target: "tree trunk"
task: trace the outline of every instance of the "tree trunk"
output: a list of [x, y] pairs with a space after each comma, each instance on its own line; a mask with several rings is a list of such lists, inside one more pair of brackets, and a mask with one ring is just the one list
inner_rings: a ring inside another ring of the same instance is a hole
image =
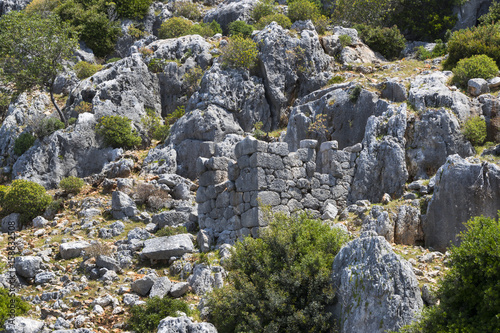
[[65, 126], [68, 126], [66, 118], [61, 110], [57, 104], [54, 97], [53, 90], [54, 85], [54, 81], [53, 79], [50, 85], [50, 96], [51, 100], [59, 115], [62, 122], [64, 122]]

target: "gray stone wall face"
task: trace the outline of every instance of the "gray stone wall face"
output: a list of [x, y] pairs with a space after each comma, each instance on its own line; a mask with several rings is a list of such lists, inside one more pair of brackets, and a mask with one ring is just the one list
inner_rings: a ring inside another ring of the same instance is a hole
[[314, 217], [321, 217], [324, 212], [324, 207], [334, 205], [339, 211], [346, 207], [347, 198], [354, 173], [355, 161], [359, 150], [354, 146], [339, 151], [336, 141], [325, 142], [318, 149], [316, 140], [301, 140], [299, 149], [295, 152], [290, 152], [286, 142], [267, 143], [248, 137], [235, 146], [235, 160], [224, 157], [200, 158], [196, 161], [199, 175], [199, 188], [197, 192], [198, 214], [200, 229], [207, 231], [218, 238], [218, 243], [231, 242], [246, 235], [258, 236], [260, 228], [267, 225], [259, 205], [269, 205], [273, 212], [293, 213], [299, 210], [309, 211]]

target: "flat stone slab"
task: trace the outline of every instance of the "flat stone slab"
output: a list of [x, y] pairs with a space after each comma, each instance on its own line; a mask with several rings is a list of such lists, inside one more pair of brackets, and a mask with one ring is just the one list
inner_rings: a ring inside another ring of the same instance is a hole
[[194, 245], [189, 234], [180, 234], [178, 235], [161, 237], [149, 239], [144, 242], [144, 248], [141, 254], [147, 258], [157, 260], [164, 260], [169, 259], [174, 256], [175, 257], [179, 257], [186, 253], [190, 253], [194, 251]]

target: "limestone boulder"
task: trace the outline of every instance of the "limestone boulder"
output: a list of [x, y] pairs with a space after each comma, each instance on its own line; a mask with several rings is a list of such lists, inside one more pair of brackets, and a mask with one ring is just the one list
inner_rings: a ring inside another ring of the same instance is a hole
[[160, 260], [167, 260], [173, 257], [179, 257], [186, 253], [192, 253], [194, 250], [194, 245], [189, 234], [179, 234], [179, 235], [160, 237], [156, 238], [148, 239], [144, 242], [144, 248], [140, 254], [149, 259]]

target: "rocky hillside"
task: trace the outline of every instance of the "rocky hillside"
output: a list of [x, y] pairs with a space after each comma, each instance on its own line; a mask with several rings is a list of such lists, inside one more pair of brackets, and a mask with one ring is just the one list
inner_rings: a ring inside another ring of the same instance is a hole
[[[263, 210], [292, 215], [303, 212], [349, 234], [350, 240], [333, 260], [331, 284], [337, 293], [332, 312], [341, 332], [394, 332], [413, 321], [423, 308], [438, 303], [433, 290], [448, 270], [450, 244], [460, 244], [459, 235], [468, 219], [481, 215], [495, 218], [500, 208], [499, 96], [500, 77], [470, 80], [467, 87], [454, 85], [453, 73], [442, 69], [446, 55], [418, 61], [415, 45], [422, 45], [431, 51], [435, 43], [408, 43], [403, 58], [389, 61], [366, 45], [356, 29], [330, 25], [320, 35], [317, 22], [297, 20], [287, 29], [274, 21], [250, 33], [256, 57], [253, 66], [228, 64], [227, 51], [235, 39], [227, 37], [230, 23], [237, 20], [251, 22], [256, 1], [242, 0], [198, 3], [204, 23], [217, 22], [223, 32], [204, 37], [197, 33], [174, 38], [161, 38], [161, 25], [175, 14], [173, 3], [153, 3], [142, 20], [120, 20], [122, 32], [112, 53], [114, 59], [106, 64], [82, 43], [54, 81], [55, 102], [69, 121], [48, 131], [46, 118], [59, 119], [49, 91], [34, 89], [19, 94], [9, 105], [0, 129], [0, 153], [2, 197], [15, 180], [24, 179], [43, 186], [54, 200], [48, 207], [27, 222], [22, 212], [12, 212], [4, 203], [0, 244], [2, 263], [10, 262], [10, 252], [16, 253], [12, 263], [0, 265], [0, 286], [14, 291], [31, 306], [29, 311], [5, 323], [4, 332], [126, 332], [133, 308], [156, 296], [180, 299], [194, 311], [191, 316], [165, 317], [158, 325], [157, 332], [217, 332], [205, 303], [208, 294], [227, 283], [227, 268], [223, 265], [235, 243], [248, 236], [257, 238], [268, 225]], [[121, 137], [136, 138], [136, 143], [119, 145], [106, 136], [105, 120], [123, 118], [130, 130]], [[474, 118], [486, 125], [480, 144], [466, 129]], [[83, 80], [75, 66], [79, 61], [100, 66]], [[24, 8], [28, 3], [0, 1], [0, 14]], [[74, 191], [62, 185], [70, 177], [83, 179], [85, 185]], [[478, 16], [484, 2], [467, 2]], [[20, 150], [23, 135], [33, 137], [31, 144]], [[144, 28], [139, 36], [134, 36], [134, 25]], [[10, 90], [10, 84], [3, 81], [2, 92]], [[10, 230], [13, 225], [17, 230], [13, 243]], [[163, 128], [168, 135], [153, 135]], [[458, 24], [468, 21], [462, 14]]]

